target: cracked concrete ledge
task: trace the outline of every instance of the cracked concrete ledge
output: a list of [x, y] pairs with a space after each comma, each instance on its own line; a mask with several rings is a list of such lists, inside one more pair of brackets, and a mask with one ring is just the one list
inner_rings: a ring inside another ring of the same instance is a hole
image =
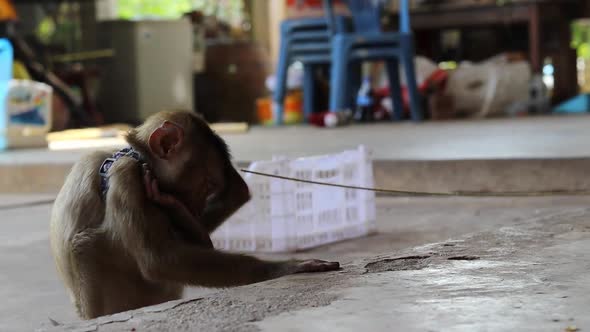
[[200, 298], [177, 301], [89, 321], [40, 329], [40, 331], [313, 331], [575, 331], [588, 331], [590, 325], [590, 208], [577, 208], [554, 214], [537, 217], [511, 226], [464, 236], [456, 239], [417, 247], [384, 255], [363, 258], [344, 266], [342, 271], [325, 274], [297, 275], [249, 286], [223, 290]]
[[[590, 158], [551, 158], [547, 159], [499, 159], [463, 160], [374, 160], [375, 187], [403, 190], [424, 191], [493, 191], [539, 191], [590, 190], [590, 179], [586, 175], [590, 165]], [[0, 164], [0, 193], [58, 193], [74, 161], [61, 163]], [[237, 167], [246, 167], [251, 163], [247, 161], [237, 161]]]

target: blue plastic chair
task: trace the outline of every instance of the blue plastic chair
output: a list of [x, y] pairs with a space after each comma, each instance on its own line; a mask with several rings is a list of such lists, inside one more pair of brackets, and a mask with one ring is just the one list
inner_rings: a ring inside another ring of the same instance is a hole
[[415, 75], [413, 35], [411, 31], [408, 0], [399, 0], [399, 32], [383, 32], [380, 23], [383, 1], [375, 0], [347, 0], [354, 24], [354, 33], [338, 32], [332, 37], [330, 111], [341, 111], [349, 107], [347, 100], [350, 94], [347, 90], [351, 79], [350, 71], [351, 65], [359, 62], [385, 60], [387, 66], [387, 70], [394, 107], [394, 120], [399, 120], [403, 118], [403, 103], [401, 86], [399, 76], [399, 66], [400, 60], [403, 65], [407, 80], [407, 87], [410, 100], [411, 116], [414, 121], [421, 121], [423, 117]]
[[283, 123], [284, 99], [286, 94], [287, 68], [293, 63], [299, 61], [304, 65], [303, 96], [304, 100], [304, 115], [306, 119], [313, 110], [316, 90], [314, 72], [318, 65], [328, 65], [331, 61], [331, 38], [334, 33], [347, 31], [348, 20], [340, 16], [336, 17], [331, 13], [331, 7], [325, 7], [330, 13], [324, 17], [286, 20], [281, 23], [281, 40], [276, 75], [276, 82], [273, 100], [273, 114], [275, 121], [279, 124]]

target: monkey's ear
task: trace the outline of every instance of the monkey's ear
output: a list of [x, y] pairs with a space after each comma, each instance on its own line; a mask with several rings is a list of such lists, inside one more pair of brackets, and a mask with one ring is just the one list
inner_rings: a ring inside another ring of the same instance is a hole
[[150, 136], [148, 142], [149, 147], [152, 153], [162, 159], [168, 159], [178, 152], [182, 143], [184, 135], [184, 129], [179, 125], [169, 121], [165, 121], [162, 125], [153, 131]]

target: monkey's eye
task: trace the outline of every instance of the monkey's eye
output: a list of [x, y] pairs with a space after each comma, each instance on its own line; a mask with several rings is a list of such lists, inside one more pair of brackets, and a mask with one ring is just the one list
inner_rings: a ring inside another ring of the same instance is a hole
[[206, 180], [206, 200], [209, 202], [214, 199], [219, 195], [220, 187], [218, 183], [214, 181], [210, 180]]

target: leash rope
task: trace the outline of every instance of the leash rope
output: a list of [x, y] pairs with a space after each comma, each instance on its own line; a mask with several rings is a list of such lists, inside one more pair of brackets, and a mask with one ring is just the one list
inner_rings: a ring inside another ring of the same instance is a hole
[[251, 174], [261, 176], [296, 182], [349, 189], [369, 191], [396, 196], [429, 197], [537, 197], [560, 196], [590, 196], [590, 191], [586, 190], [565, 190], [543, 191], [525, 191], [503, 192], [475, 191], [432, 192], [416, 191], [388, 189], [346, 185], [301, 179], [284, 176], [252, 171], [244, 169], [240, 169], [242, 172]]

